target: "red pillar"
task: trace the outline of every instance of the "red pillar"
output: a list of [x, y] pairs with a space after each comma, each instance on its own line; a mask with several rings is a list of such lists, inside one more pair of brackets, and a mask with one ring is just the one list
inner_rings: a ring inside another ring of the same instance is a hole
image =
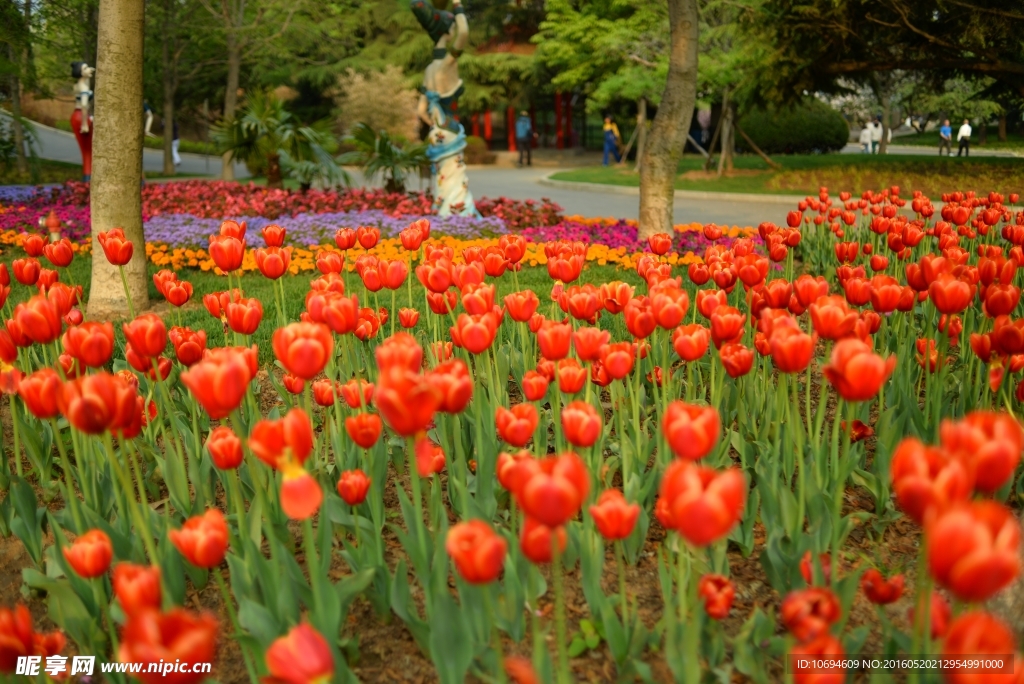
[[476, 137], [480, 137], [480, 120], [479, 113], [474, 113], [471, 118], [472, 124], [472, 135]]
[[507, 137], [508, 139], [509, 151], [513, 152], [517, 151], [515, 137], [515, 110], [513, 107], [509, 106], [506, 111], [507, 125]]
[[562, 107], [562, 96], [561, 92], [555, 92], [555, 126], [556, 148], [559, 149], [563, 149], [564, 147], [563, 124], [562, 119], [563, 114]]
[[487, 142], [490, 143], [492, 139], [492, 135], [493, 131], [492, 126], [492, 113], [489, 109], [484, 112], [484, 137]]
[[573, 111], [572, 110], [572, 102], [570, 98], [567, 98], [565, 109], [565, 138], [566, 142], [565, 147], [570, 148], [575, 146], [573, 135], [572, 124]]

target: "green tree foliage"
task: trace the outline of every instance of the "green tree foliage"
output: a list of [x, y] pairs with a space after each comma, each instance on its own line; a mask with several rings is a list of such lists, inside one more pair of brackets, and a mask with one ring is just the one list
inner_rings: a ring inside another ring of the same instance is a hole
[[390, 192], [404, 192], [406, 187], [406, 179], [410, 172], [428, 163], [425, 143], [403, 143], [394, 139], [384, 130], [376, 131], [366, 123], [359, 123], [345, 140], [356, 148], [340, 156], [339, 161], [344, 164], [352, 164], [360, 166], [367, 179], [374, 180], [379, 177], [383, 177], [385, 189]]
[[752, 109], [741, 118], [740, 125], [755, 143], [767, 154], [799, 154], [832, 152], [843, 148], [849, 139], [849, 127], [842, 115], [829, 106], [815, 99], [811, 98], [799, 104], [779, 109]]

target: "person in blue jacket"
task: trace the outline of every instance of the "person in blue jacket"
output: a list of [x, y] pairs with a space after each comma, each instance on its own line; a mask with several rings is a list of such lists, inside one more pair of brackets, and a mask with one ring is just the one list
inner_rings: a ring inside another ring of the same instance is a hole
[[527, 111], [523, 110], [520, 114], [515, 123], [515, 135], [516, 145], [519, 152], [518, 167], [523, 166], [525, 156], [527, 166], [532, 166], [532, 161], [531, 152], [534, 135], [532, 123]]

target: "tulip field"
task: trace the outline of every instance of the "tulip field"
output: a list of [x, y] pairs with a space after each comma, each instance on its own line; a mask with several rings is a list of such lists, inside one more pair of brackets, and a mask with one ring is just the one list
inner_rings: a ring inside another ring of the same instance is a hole
[[[89, 187], [74, 183], [47, 196], [0, 200], [2, 454], [0, 472], [0, 681], [270, 682], [292, 684], [407, 681], [532, 683], [609, 682], [1024, 682], [1016, 624], [994, 604], [1019, 578], [1024, 340], [1019, 268], [1024, 262], [1024, 214], [1015, 195], [951, 192], [935, 198], [889, 190], [809, 196], [779, 224], [752, 227], [686, 226], [639, 241], [634, 223], [563, 217], [552, 203], [485, 202], [484, 224], [449, 222], [427, 215], [421, 198], [205, 188], [193, 182], [143, 195], [148, 244], [134, 244], [117, 228], [89, 243], [81, 214]], [[149, 259], [153, 310], [130, 300], [123, 321], [90, 320], [85, 311], [90, 258], [121, 268], [135, 258]], [[79, 676], [56, 666], [80, 654], [105, 662], [157, 664], [157, 671]], [[16, 216], [52, 212], [78, 219], [76, 230], [53, 242]], [[348, 223], [358, 212], [372, 212], [379, 225]]]

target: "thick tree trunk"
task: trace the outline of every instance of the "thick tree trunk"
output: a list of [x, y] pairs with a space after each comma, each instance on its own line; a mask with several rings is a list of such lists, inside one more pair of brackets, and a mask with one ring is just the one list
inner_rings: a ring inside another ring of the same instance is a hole
[[987, 142], [987, 121], [983, 120], [979, 128], [979, 145], [985, 145]]
[[163, 174], [169, 176], [175, 174], [175, 168], [172, 149], [175, 109], [176, 71], [172, 54], [176, 24], [174, 14], [175, 0], [165, 0], [163, 8], [162, 49], [163, 111], [164, 128], [163, 151]]
[[[229, 121], [234, 118], [237, 107], [237, 93], [239, 85], [241, 56], [237, 36], [233, 30], [229, 30], [227, 34], [227, 78], [223, 117], [224, 121]], [[226, 152], [222, 157], [222, 180], [231, 181], [235, 179], [232, 154]]]
[[640, 174], [639, 238], [644, 239], [656, 233], [671, 233], [673, 222], [674, 184], [690, 124], [695, 103], [698, 55], [698, 18], [696, 0], [668, 0], [671, 42], [667, 80], [660, 104], [643, 151]]
[[267, 158], [267, 187], [272, 188], [279, 189], [283, 187], [283, 183], [280, 162], [280, 156], [277, 154], [269, 154]]
[[135, 310], [147, 309], [148, 301], [145, 245], [142, 225], [141, 200], [143, 124], [143, 54], [144, 0], [101, 0], [98, 42], [97, 86], [95, 92], [92, 188], [91, 193], [92, 251], [92, 274], [87, 315], [92, 318], [125, 316], [127, 304], [118, 269], [106, 261], [96, 235], [120, 226], [135, 246], [133, 259], [124, 267]]
[[721, 152], [718, 163], [717, 172], [717, 177], [721, 178], [724, 172], [732, 171], [734, 163], [735, 137], [734, 127], [735, 113], [735, 108], [729, 97], [730, 93], [727, 86], [723, 98], [723, 114], [721, 140]]
[[637, 149], [635, 171], [640, 170], [647, 139], [647, 99], [644, 97], [639, 99], [638, 108], [637, 127], [638, 125]]

